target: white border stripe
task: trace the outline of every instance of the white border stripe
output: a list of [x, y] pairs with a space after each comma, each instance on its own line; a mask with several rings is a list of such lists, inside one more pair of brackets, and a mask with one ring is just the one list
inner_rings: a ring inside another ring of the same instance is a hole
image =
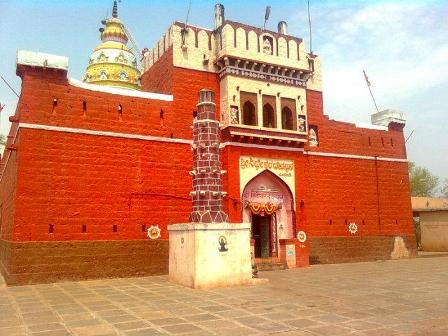
[[345, 158], [351, 159], [370, 160], [386, 161], [395, 162], [408, 162], [408, 160], [406, 159], [394, 158], [385, 157], [365, 156], [361, 155], [343, 154], [336, 153], [318, 152], [312, 152], [308, 151], [303, 154], [307, 155], [316, 156], [330, 157]]
[[148, 141], [165, 142], [173, 143], [190, 144], [192, 143], [192, 140], [176, 138], [159, 137], [155, 136], [147, 135], [133, 134], [112, 132], [108, 131], [99, 131], [84, 129], [55, 126], [44, 125], [23, 123], [19, 123], [19, 127], [24, 128], [43, 130], [64, 132], [71, 133], [84, 134], [98, 136], [118, 137], [119, 138], [135, 139]]
[[373, 156], [365, 156], [361, 155], [343, 154], [334, 153], [320, 152], [314, 152], [308, 151], [304, 154], [314, 156], [333, 157], [345, 158], [354, 159], [369, 160], [373, 160], [376, 158]]
[[134, 97], [150, 99], [166, 101], [173, 101], [173, 95], [169, 95], [149, 92], [115, 87], [105, 86], [90, 83], [86, 83], [79, 80], [72, 78], [68, 79], [70, 85], [84, 89], [94, 91], [107, 93], [125, 96], [129, 96]]
[[[113, 132], [109, 131], [100, 131], [76, 128], [35, 124], [19, 123], [19, 128], [23, 128], [53, 131], [100, 136], [104, 136], [149, 141], [173, 143], [186, 144], [193, 144], [192, 140], [176, 138], [160, 137], [156, 136], [135, 134]], [[225, 142], [220, 145], [221, 149], [227, 146], [231, 146], [279, 151], [301, 152], [305, 155], [328, 157], [353, 159], [386, 161], [393, 162], [408, 162], [407, 159], [358, 155], [321, 152], [304, 151], [304, 148], [299, 148], [263, 145], [234, 142]]]
[[262, 145], [234, 142], [223, 142], [225, 143], [221, 143], [220, 148], [224, 148], [227, 146], [233, 146], [251, 148], [263, 149], [272, 150], [286, 151], [297, 152], [304, 152], [304, 148], [295, 148], [291, 147], [291, 148], [287, 147], [275, 146]]

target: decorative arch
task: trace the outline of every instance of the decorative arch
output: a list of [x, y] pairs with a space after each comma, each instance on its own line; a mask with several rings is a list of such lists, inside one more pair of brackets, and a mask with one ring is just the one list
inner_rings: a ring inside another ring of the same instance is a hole
[[256, 126], [257, 124], [257, 119], [255, 105], [250, 101], [246, 101], [243, 105], [242, 118], [243, 124], [252, 126]]
[[294, 128], [294, 119], [292, 110], [288, 107], [287, 106], [282, 109], [282, 128], [288, 130], [293, 130]]
[[295, 237], [296, 230], [295, 225], [294, 196], [288, 185], [279, 177], [271, 171], [266, 169], [258, 174], [247, 182], [243, 190], [242, 197], [243, 206], [242, 213], [243, 222], [252, 222], [253, 215], [275, 215], [275, 223], [272, 224], [276, 227], [276, 239], [285, 239]]
[[270, 128], [276, 128], [275, 112], [274, 109], [271, 104], [267, 103], [263, 105], [263, 127]]

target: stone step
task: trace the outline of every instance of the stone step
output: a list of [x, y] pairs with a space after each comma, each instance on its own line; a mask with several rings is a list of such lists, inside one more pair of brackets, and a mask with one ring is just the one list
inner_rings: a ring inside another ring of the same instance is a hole
[[287, 267], [286, 263], [278, 262], [273, 262], [271, 263], [257, 263], [258, 272], [259, 271], [268, 271], [279, 270], [283, 270], [287, 269]]

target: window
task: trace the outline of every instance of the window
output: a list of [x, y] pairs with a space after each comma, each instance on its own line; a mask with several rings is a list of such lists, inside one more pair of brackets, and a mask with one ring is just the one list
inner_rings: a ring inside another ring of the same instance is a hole
[[284, 107], [282, 110], [282, 128], [288, 130], [293, 130], [294, 128], [294, 121], [293, 114], [290, 108], [288, 107]]
[[275, 128], [276, 126], [275, 117], [275, 113], [273, 107], [268, 103], [263, 106], [263, 127], [271, 128]]
[[243, 106], [243, 124], [247, 125], [256, 126], [257, 124], [255, 109], [255, 106], [250, 101], [246, 101]]

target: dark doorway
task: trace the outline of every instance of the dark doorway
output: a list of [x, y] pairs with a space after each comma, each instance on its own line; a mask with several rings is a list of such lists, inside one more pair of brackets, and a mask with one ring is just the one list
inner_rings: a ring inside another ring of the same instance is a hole
[[271, 256], [270, 244], [271, 234], [271, 224], [272, 216], [270, 215], [260, 216], [262, 215], [252, 215], [252, 238], [255, 242], [254, 249], [255, 254], [255, 258], [270, 258]]

